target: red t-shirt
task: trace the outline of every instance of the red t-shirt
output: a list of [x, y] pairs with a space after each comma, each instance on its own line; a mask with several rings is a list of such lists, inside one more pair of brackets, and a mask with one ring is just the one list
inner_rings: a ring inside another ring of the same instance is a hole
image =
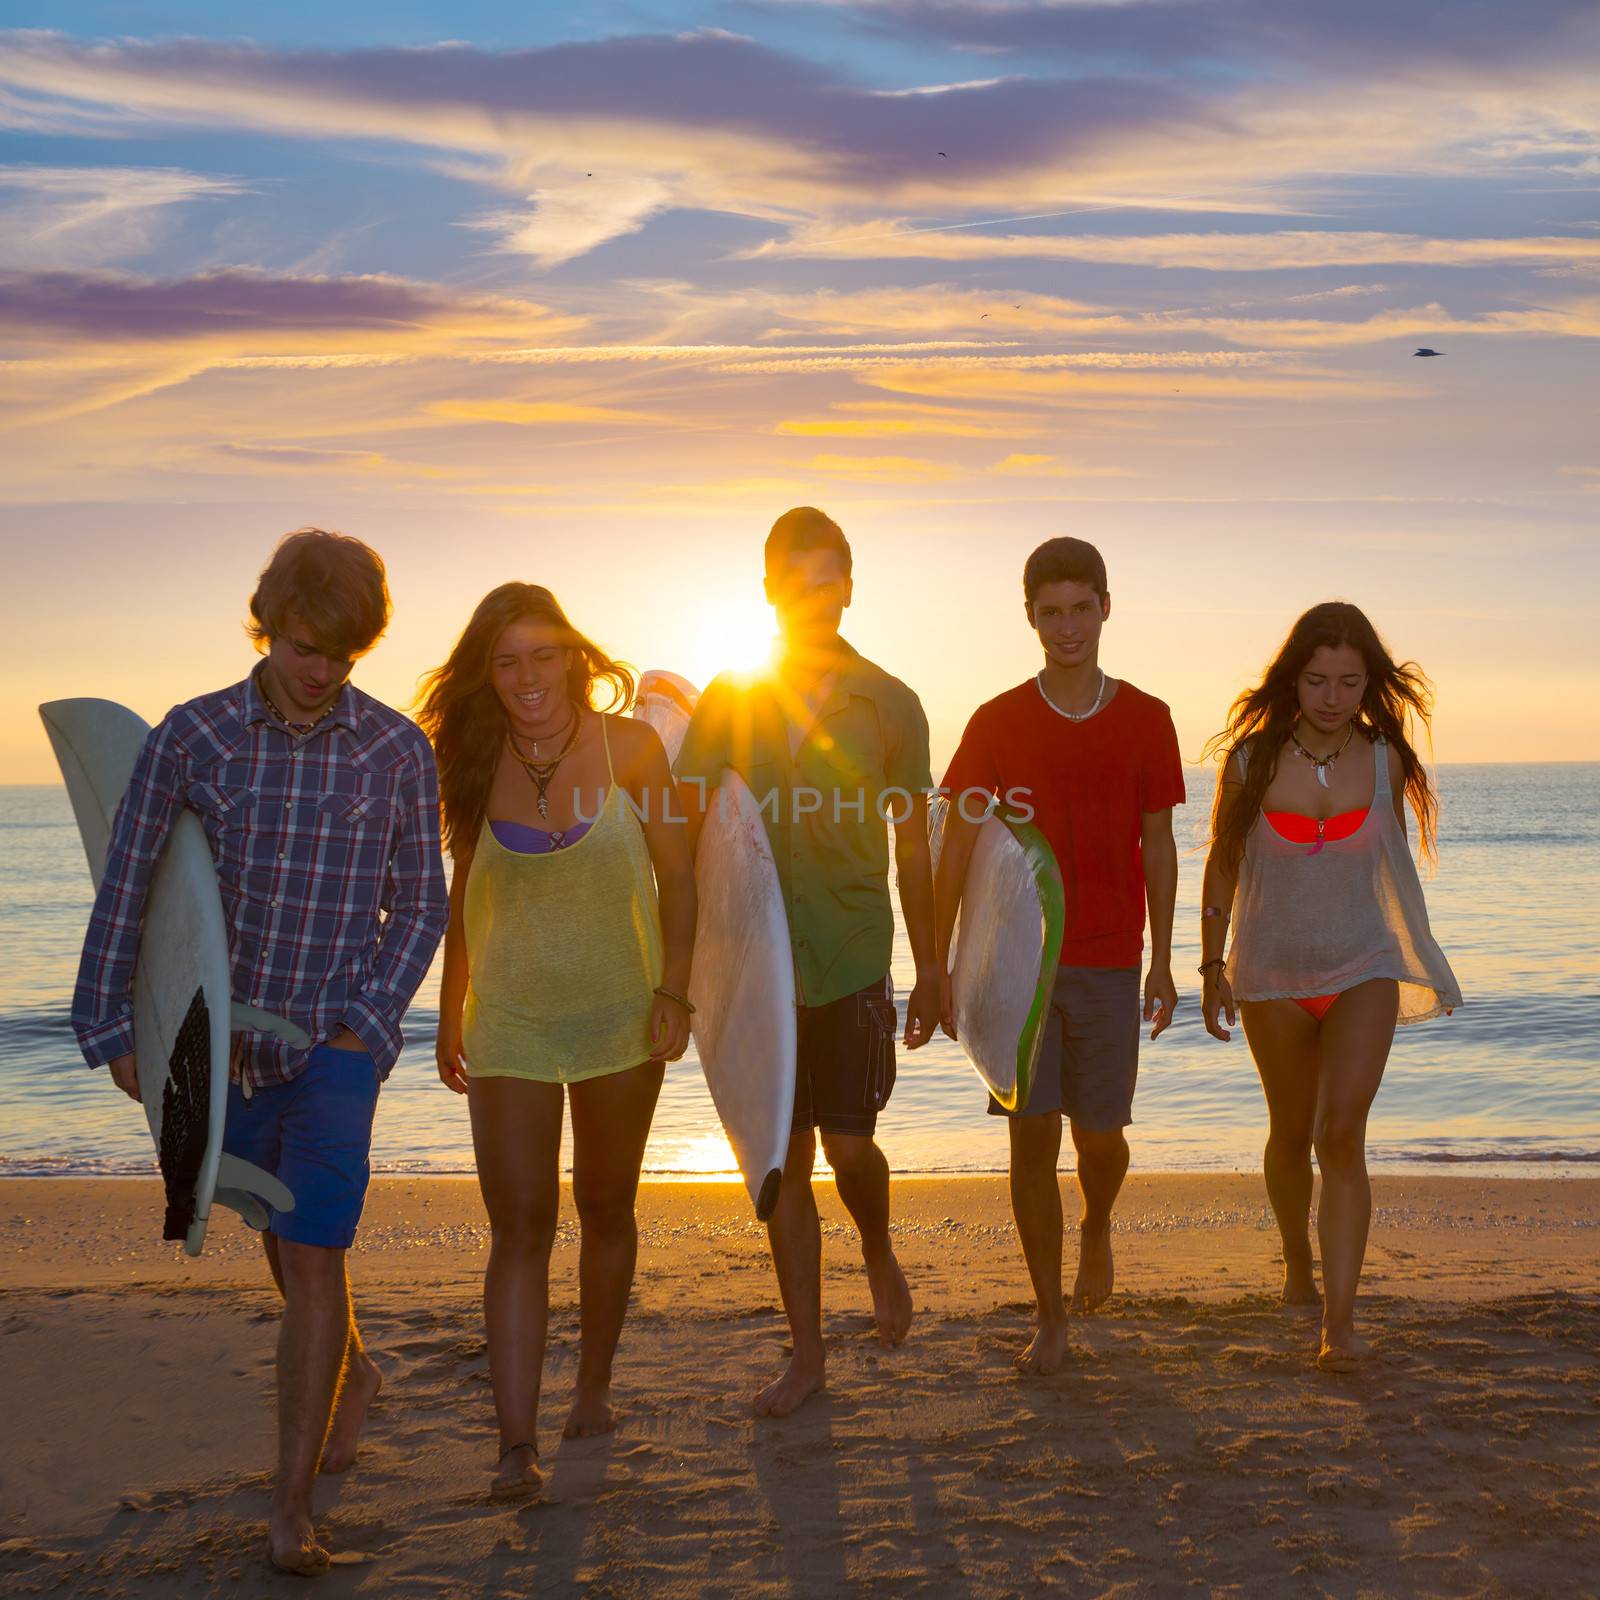
[[1053, 710], [1033, 678], [980, 706], [971, 718], [942, 784], [953, 797], [972, 788], [1033, 806], [1034, 822], [1054, 849], [1065, 887], [1066, 919], [1061, 964], [1108, 969], [1140, 965], [1146, 910], [1140, 839], [1142, 814], [1181, 805], [1186, 795], [1177, 737], [1167, 704], [1120, 680], [1110, 702], [1092, 718], [1076, 723]]

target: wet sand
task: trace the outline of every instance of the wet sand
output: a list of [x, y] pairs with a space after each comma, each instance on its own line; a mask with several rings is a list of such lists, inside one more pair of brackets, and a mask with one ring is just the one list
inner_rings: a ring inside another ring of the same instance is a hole
[[[887, 1595], [1006, 1596], [1049, 1586], [1067, 1594], [1514, 1595], [1583, 1593], [1600, 1536], [1600, 1180], [1380, 1177], [1364, 1304], [1371, 1362], [1352, 1378], [1313, 1371], [1315, 1324], [1277, 1308], [1276, 1236], [1256, 1176], [1133, 1176], [1118, 1211], [1118, 1294], [1103, 1313], [1074, 1324], [1070, 1361], [1054, 1379], [1021, 1379], [1009, 1363], [1029, 1335], [1028, 1289], [1000, 1177], [896, 1180], [896, 1239], [919, 1309], [910, 1341], [897, 1352], [876, 1345], [853, 1235], [829, 1184], [822, 1184], [829, 1389], [789, 1420], [755, 1422], [748, 1397], [781, 1366], [787, 1337], [761, 1229], [733, 1184], [646, 1184], [636, 1301], [618, 1358], [618, 1432], [569, 1444], [558, 1438], [576, 1358], [576, 1228], [568, 1204], [552, 1266], [553, 1321], [540, 1440], [550, 1484], [544, 1504], [517, 1509], [485, 1501], [495, 1445], [478, 1300], [488, 1233], [471, 1179], [378, 1179], [351, 1266], [364, 1332], [387, 1381], [355, 1470], [321, 1486], [319, 1521], [329, 1545], [351, 1561], [317, 1582], [325, 1595], [825, 1596], [850, 1587]], [[272, 1356], [277, 1306], [253, 1237], [225, 1212], [199, 1262], [159, 1243], [159, 1190], [151, 1181], [0, 1181], [0, 1409], [0, 1584], [6, 1592], [143, 1597], [306, 1592], [261, 1561], [272, 1439]]]

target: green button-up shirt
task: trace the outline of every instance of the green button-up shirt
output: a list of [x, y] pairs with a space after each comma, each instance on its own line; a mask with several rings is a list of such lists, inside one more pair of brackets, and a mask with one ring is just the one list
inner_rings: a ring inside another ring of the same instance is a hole
[[792, 755], [782, 687], [770, 677], [748, 682], [724, 673], [702, 694], [675, 765], [679, 783], [702, 784], [712, 798], [726, 768], [733, 768], [748, 784], [761, 810], [787, 909], [799, 1004], [814, 1007], [842, 997], [884, 977], [890, 966], [894, 926], [888, 879], [889, 854], [887, 820], [904, 821], [916, 796], [932, 788], [927, 720], [915, 692], [840, 641], [841, 658], [830, 693]]

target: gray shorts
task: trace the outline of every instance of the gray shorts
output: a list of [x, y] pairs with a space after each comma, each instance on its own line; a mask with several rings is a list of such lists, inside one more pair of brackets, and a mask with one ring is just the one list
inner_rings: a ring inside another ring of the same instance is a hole
[[1130, 1125], [1136, 1082], [1141, 1019], [1141, 968], [1110, 969], [1063, 966], [1058, 971], [1029, 1103], [1020, 1112], [1008, 1113], [991, 1095], [987, 1111], [994, 1115], [1033, 1116], [1060, 1111], [1085, 1132], [1108, 1132]]

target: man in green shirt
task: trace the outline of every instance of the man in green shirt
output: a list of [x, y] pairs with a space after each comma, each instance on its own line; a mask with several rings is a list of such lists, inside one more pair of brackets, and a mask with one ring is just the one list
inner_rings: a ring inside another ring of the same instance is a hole
[[696, 842], [700, 824], [727, 767], [740, 773], [761, 808], [787, 908], [796, 984], [797, 1074], [793, 1130], [769, 1238], [794, 1345], [788, 1369], [754, 1398], [757, 1414], [785, 1416], [823, 1385], [820, 1225], [811, 1184], [817, 1133], [860, 1236], [880, 1341], [898, 1346], [912, 1322], [911, 1294], [890, 1243], [889, 1168], [872, 1135], [894, 1082], [896, 1014], [889, 972], [893, 936], [887, 822], [892, 820], [900, 901], [917, 971], [902, 1042], [913, 1050], [930, 1039], [940, 1016], [926, 804], [931, 782], [926, 718], [913, 691], [856, 652], [837, 632], [852, 595], [850, 546], [836, 524], [817, 509], [801, 506], [777, 519], [765, 544], [765, 592], [777, 615], [781, 642], [771, 673], [752, 682], [719, 675], [700, 699], [676, 763]]

